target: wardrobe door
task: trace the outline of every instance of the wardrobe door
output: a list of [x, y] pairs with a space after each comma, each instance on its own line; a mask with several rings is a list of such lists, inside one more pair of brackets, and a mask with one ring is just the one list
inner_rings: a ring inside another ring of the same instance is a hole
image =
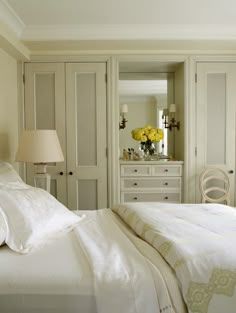
[[92, 210], [107, 207], [107, 163], [106, 148], [107, 144], [106, 131], [106, 63], [66, 63], [66, 111], [67, 133], [67, 157], [68, 191], [68, 208], [75, 209]]
[[[231, 188], [230, 199], [230, 205], [234, 205], [235, 189], [235, 128], [236, 124], [235, 117], [236, 93], [235, 94], [236, 78], [236, 63], [197, 63], [197, 108], [196, 106], [197, 115], [196, 132], [197, 138], [197, 154], [196, 158], [197, 172], [197, 180], [199, 179], [199, 174], [204, 167], [209, 166], [216, 166], [226, 171], [229, 175]], [[196, 199], [198, 203], [201, 200], [199, 190], [199, 181], [197, 181]]]
[[[63, 63], [25, 63], [25, 129], [56, 129], [65, 159], [66, 159], [65, 123], [65, 72]], [[59, 163], [51, 164], [47, 167], [47, 171], [51, 174], [51, 193], [60, 201], [67, 206], [66, 181], [66, 162], [61, 162]], [[34, 169], [33, 164], [27, 164], [27, 183], [33, 185], [34, 185], [33, 181]]]

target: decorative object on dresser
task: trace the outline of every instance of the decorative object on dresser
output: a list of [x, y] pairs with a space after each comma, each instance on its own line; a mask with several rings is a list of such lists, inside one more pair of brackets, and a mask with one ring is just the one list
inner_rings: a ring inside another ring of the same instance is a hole
[[119, 124], [119, 129], [124, 129], [126, 127], [126, 123], [128, 122], [125, 117], [125, 114], [128, 113], [128, 105], [126, 104], [121, 104], [120, 107], [120, 115], [122, 119], [120, 123]]
[[131, 133], [133, 139], [140, 141], [140, 150], [143, 151], [143, 158], [146, 160], [151, 160], [150, 156], [154, 154], [155, 152], [155, 147], [154, 142], [159, 142], [162, 138], [163, 140], [163, 133], [162, 129], [153, 127], [149, 125], [146, 125], [145, 127], [133, 129]]
[[40, 130], [24, 130], [21, 135], [18, 148], [16, 155], [16, 161], [23, 162], [27, 162], [34, 163], [36, 167], [35, 172], [34, 182], [36, 187], [42, 188], [50, 192], [50, 184], [51, 178], [46, 169], [48, 163], [59, 162], [64, 161], [64, 158], [56, 131], [57, 130]]
[[170, 130], [171, 132], [172, 128], [177, 128], [178, 131], [180, 128], [180, 124], [179, 120], [178, 123], [175, 118], [176, 109], [176, 105], [174, 104], [170, 104], [169, 109], [164, 109], [163, 112], [162, 118], [164, 121], [163, 120], [164, 127]]
[[182, 173], [183, 161], [134, 161], [120, 161], [120, 180], [121, 184], [120, 188], [121, 192], [121, 202], [166, 202], [181, 203], [182, 197]]

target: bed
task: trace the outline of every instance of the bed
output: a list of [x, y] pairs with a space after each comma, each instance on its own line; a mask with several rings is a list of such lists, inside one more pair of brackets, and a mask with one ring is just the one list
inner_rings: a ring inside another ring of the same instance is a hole
[[234, 313], [236, 306], [236, 260], [234, 250], [236, 238], [236, 215], [234, 209], [223, 205], [192, 205], [153, 203], [119, 204], [110, 209], [104, 209], [96, 211], [69, 211], [54, 198], [45, 192], [24, 184], [9, 164], [0, 163], [0, 244], [2, 231], [2, 245], [0, 249], [0, 313], [34, 313], [38, 312], [49, 313], [53, 312], [62, 313], [114, 313], [118, 312], [133, 313], [188, 313]]

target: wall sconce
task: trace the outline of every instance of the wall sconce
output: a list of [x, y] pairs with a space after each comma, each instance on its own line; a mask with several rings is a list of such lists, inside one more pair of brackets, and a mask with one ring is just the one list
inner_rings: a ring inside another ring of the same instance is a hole
[[176, 109], [176, 105], [174, 104], [170, 104], [169, 109], [164, 109], [163, 112], [162, 118], [164, 121], [163, 120], [164, 127], [170, 130], [171, 132], [172, 128], [177, 128], [178, 131], [180, 128], [180, 124], [179, 120], [178, 123], [175, 118]]
[[124, 129], [126, 126], [127, 120], [125, 119], [125, 115], [128, 111], [128, 105], [126, 104], [121, 104], [120, 107], [120, 115], [122, 118], [121, 122], [119, 124], [119, 129]]

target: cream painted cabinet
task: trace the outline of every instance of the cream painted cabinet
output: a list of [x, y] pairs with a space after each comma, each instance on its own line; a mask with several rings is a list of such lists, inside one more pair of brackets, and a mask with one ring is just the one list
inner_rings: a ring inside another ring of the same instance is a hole
[[202, 169], [207, 166], [214, 166], [224, 169], [229, 175], [231, 188], [230, 189], [230, 204], [235, 205], [235, 130], [236, 120], [235, 116], [236, 100], [235, 85], [236, 87], [236, 63], [199, 62], [197, 65], [197, 104], [196, 109], [197, 113], [196, 134], [197, 141], [196, 152], [196, 167], [197, 171], [196, 180], [196, 201], [200, 203], [199, 180], [199, 175]]
[[171, 202], [180, 203], [182, 199], [182, 173], [183, 161], [167, 161], [169, 162], [161, 161], [121, 161], [120, 164], [121, 202]]
[[[59, 138], [65, 158], [65, 162], [49, 165], [48, 170], [52, 176], [51, 193], [71, 209], [95, 209], [107, 207], [107, 162], [106, 149], [107, 145], [106, 140], [106, 83], [105, 79], [106, 71], [106, 63], [25, 63], [25, 128], [30, 129], [56, 129], [58, 134]], [[33, 166], [29, 164], [27, 167], [27, 182], [33, 185]]]

